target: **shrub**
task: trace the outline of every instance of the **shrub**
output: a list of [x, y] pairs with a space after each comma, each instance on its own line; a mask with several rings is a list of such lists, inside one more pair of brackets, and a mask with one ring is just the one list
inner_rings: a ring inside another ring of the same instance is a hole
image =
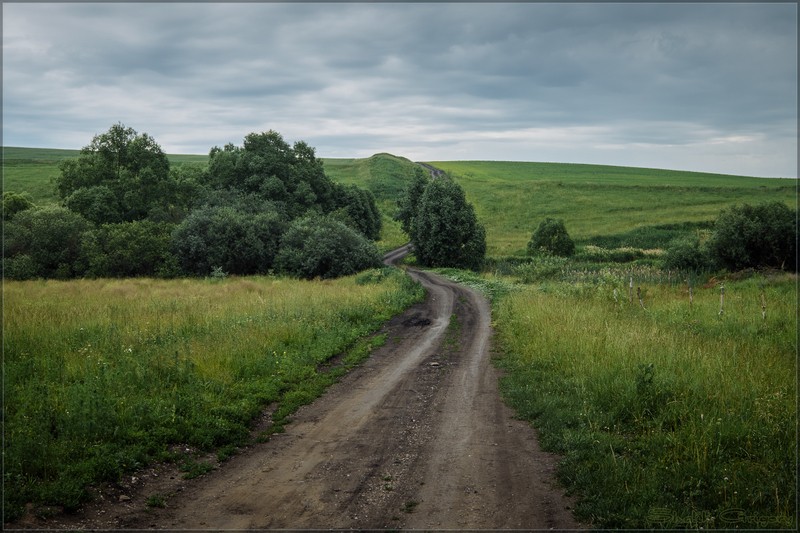
[[284, 235], [275, 263], [278, 270], [285, 273], [303, 278], [312, 279], [316, 277], [325, 278], [333, 278], [353, 274], [366, 269], [380, 266], [381, 258], [376, 246], [359, 233], [341, 222], [328, 217], [306, 217], [294, 221]]
[[550, 218], [547, 218], [542, 221], [534, 232], [528, 244], [528, 255], [534, 255], [543, 251], [557, 256], [568, 257], [574, 254], [575, 246], [567, 231], [563, 220]]
[[701, 245], [699, 239], [695, 237], [688, 237], [674, 240], [667, 249], [664, 261], [664, 267], [668, 269], [690, 271], [697, 272], [711, 268], [712, 262], [707, 249]]
[[273, 210], [253, 214], [227, 206], [201, 208], [190, 214], [174, 231], [172, 237], [172, 247], [182, 269], [188, 273], [209, 275], [216, 266], [229, 274], [244, 275], [267, 272], [272, 268], [280, 238], [284, 230], [283, 218]]
[[99, 186], [81, 187], [70, 194], [65, 200], [66, 207], [75, 212], [81, 215], [88, 220], [96, 224], [111, 223], [119, 222], [122, 220], [121, 209], [117, 198], [110, 188], [104, 185]]
[[176, 260], [170, 250], [172, 225], [145, 220], [115, 224], [105, 224], [99, 228], [85, 233], [83, 238], [81, 264], [86, 275], [98, 277], [168, 276], [177, 274]]
[[3, 204], [3, 220], [11, 220], [17, 213], [34, 207], [34, 204], [26, 193], [20, 194], [8, 191], [5, 191], [2, 198]]
[[28, 209], [19, 213], [4, 228], [4, 236], [13, 242], [4, 243], [4, 252], [8, 258], [18, 254], [28, 256], [31, 260], [25, 260], [25, 272], [31, 271], [34, 264], [37, 276], [63, 278], [73, 277], [76, 273], [76, 263], [80, 256], [82, 234], [90, 228], [90, 223], [78, 214], [61, 207], [43, 207], [45, 208]]
[[748, 268], [768, 267], [797, 269], [797, 215], [784, 204], [780, 202], [772, 202], [754, 206], [747, 204], [731, 207], [722, 211], [717, 219], [714, 232], [708, 243], [711, 257], [730, 270], [740, 270]]

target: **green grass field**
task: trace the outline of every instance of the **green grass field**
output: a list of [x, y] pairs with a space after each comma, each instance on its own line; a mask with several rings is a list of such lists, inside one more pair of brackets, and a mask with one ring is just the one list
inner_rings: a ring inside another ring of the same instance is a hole
[[[278, 430], [297, 407], [314, 399], [344, 371], [364, 358], [379, 339], [366, 336], [423, 295], [420, 287], [396, 269], [382, 269], [332, 281], [302, 281], [269, 277], [230, 278], [220, 281], [206, 279], [160, 280], [144, 279], [5, 282], [3, 324], [4, 378], [4, 519], [14, 519], [28, 502], [75, 508], [87, 498], [86, 486], [101, 481], [112, 481], [152, 461], [167, 459], [191, 462], [193, 457], [173, 457], [169, 452], [176, 443], [224, 454], [249, 440], [251, 423], [267, 405], [276, 403], [272, 431]], [[347, 354], [337, 366], [324, 370], [322, 364], [339, 354]]]
[[[464, 188], [468, 200], [475, 205], [477, 215], [487, 228], [488, 254], [494, 256], [524, 255], [526, 245], [539, 222], [546, 217], [562, 218], [576, 243], [583, 244], [614, 235], [619, 236], [668, 224], [699, 223], [715, 220], [721, 209], [737, 203], [759, 203], [769, 201], [782, 201], [794, 209], [797, 201], [797, 181], [789, 179], [769, 179], [650, 169], [589, 165], [547, 163], [475, 162], [435, 162], [431, 164], [448, 172]], [[624, 238], [618, 241], [619, 246], [629, 245]]]
[[[564, 456], [558, 476], [578, 498], [577, 515], [601, 528], [795, 528], [796, 478], [797, 276], [781, 275], [725, 282], [726, 298], [724, 313], [720, 315], [720, 286], [695, 288], [691, 305], [686, 284], [636, 283], [644, 292], [644, 309], [636, 296], [629, 302], [624, 277], [598, 276], [578, 282], [546, 282], [527, 286], [500, 300], [495, 307], [495, 322], [502, 354], [498, 363], [508, 371], [501, 388], [518, 413], [537, 425], [543, 446]], [[762, 294], [766, 305], [766, 319], [762, 315]]]
[[[796, 528], [797, 276], [788, 273], [706, 274], [688, 276], [693, 288], [691, 304], [685, 274], [661, 270], [663, 250], [673, 238], [688, 234], [708, 235], [720, 210], [734, 204], [779, 201], [797, 207], [797, 181], [634, 168], [546, 163], [433, 162], [456, 178], [487, 228], [489, 260], [484, 274], [448, 270], [442, 273], [486, 291], [492, 300], [498, 364], [505, 369], [502, 390], [519, 415], [537, 427], [544, 446], [563, 455], [558, 477], [579, 498], [576, 515], [600, 528]], [[331, 282], [297, 282], [273, 278], [156, 281], [142, 280], [5, 283], [4, 291], [5, 409], [6, 494], [15, 494], [9, 510], [31, 500], [74, 506], [84, 494], [77, 485], [87, 479], [109, 479], [150, 459], [165, 458], [164, 445], [182, 434], [197, 447], [224, 446], [245, 436], [248, 421], [265, 402], [280, 401], [287, 409], [314, 396], [331, 378], [316, 371], [317, 363], [346, 348], [381, 320], [420, 295], [395, 276], [373, 273]], [[325, 170], [333, 180], [371, 189], [384, 216], [383, 250], [406, 241], [393, 217], [396, 199], [414, 172], [414, 163], [386, 153], [363, 159], [324, 159]], [[49, 182], [58, 160], [71, 152], [5, 148], [4, 190], [30, 193], [39, 204], [57, 201]], [[545, 217], [562, 218], [579, 247], [574, 258], [524, 257], [525, 246], [538, 223]], [[163, 429], [151, 433], [130, 421], [138, 417]], [[169, 156], [172, 161], [202, 162], [205, 156]], [[725, 307], [720, 314], [720, 283], [726, 287]], [[642, 298], [628, 292], [631, 275]], [[81, 449], [74, 464], [68, 459], [76, 447]]]

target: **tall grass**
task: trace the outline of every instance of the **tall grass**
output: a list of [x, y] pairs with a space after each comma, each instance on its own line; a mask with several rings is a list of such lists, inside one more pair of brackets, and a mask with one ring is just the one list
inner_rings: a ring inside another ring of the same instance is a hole
[[276, 424], [300, 404], [313, 400], [339, 373], [320, 371], [322, 363], [344, 351], [421, 296], [421, 288], [396, 271], [385, 269], [333, 281], [300, 281], [267, 277], [231, 278], [224, 280], [154, 280], [150, 279], [5, 282], [4, 287], [3, 341], [4, 355], [4, 498], [7, 519], [16, 516], [27, 501], [76, 508], [87, 496], [86, 486], [97, 481], [112, 480], [151, 461], [167, 457], [170, 444], [181, 443], [206, 450], [247, 442], [251, 422], [265, 406], [277, 401]]
[[[795, 276], [759, 277], [725, 283], [725, 311], [720, 315], [720, 286], [695, 287], [691, 305], [686, 285], [641, 284], [644, 307], [628, 300], [627, 278], [606, 275], [570, 282], [548, 281], [512, 292], [495, 304], [495, 323], [503, 353], [498, 363], [509, 371], [502, 384], [504, 393], [520, 415], [537, 425], [543, 445], [564, 455], [558, 475], [580, 499], [576, 514], [599, 527], [674, 528], [795, 528], [797, 475], [796, 450], [797, 281]], [[762, 316], [762, 293], [767, 304], [765, 320]]]

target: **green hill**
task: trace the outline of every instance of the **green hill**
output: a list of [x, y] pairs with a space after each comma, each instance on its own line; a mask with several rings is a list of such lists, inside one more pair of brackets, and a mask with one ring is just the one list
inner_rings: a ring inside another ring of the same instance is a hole
[[[631, 246], [640, 248], [661, 247], [679, 234], [707, 228], [723, 208], [736, 204], [781, 201], [794, 208], [797, 200], [797, 181], [792, 179], [772, 179], [681, 171], [581, 164], [480, 161], [437, 161], [430, 164], [447, 172], [463, 187], [479, 218], [487, 228], [488, 254], [492, 256], [522, 255], [534, 229], [544, 217], [564, 218], [568, 231], [578, 244], [594, 244], [608, 248]], [[336, 159], [323, 158], [324, 170], [335, 182], [358, 185], [372, 191], [383, 214], [384, 229], [382, 247], [387, 248], [405, 241], [406, 237], [393, 219], [397, 199], [419, 165], [405, 158], [381, 152], [368, 158]], [[3, 147], [3, 190], [29, 193], [36, 204], [57, 203], [52, 181], [58, 174], [58, 162], [77, 155], [78, 150]], [[189, 162], [204, 163], [208, 156], [169, 154], [173, 166]]]
[[792, 179], [772, 179], [668, 170], [576, 164], [473, 161], [440, 162], [429, 163], [449, 173], [465, 190], [468, 200], [474, 204], [479, 218], [487, 226], [488, 255], [518, 255], [523, 253], [533, 231], [541, 220], [547, 217], [563, 218], [571, 236], [579, 243], [615, 247], [620, 246], [661, 247], [678, 233], [704, 228], [717, 217], [721, 209], [734, 204], [782, 201], [794, 209], [796, 205], [797, 181]]

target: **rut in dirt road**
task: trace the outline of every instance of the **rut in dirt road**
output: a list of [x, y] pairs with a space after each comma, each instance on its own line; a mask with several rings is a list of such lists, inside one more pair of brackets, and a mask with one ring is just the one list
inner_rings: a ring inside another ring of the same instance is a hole
[[[310, 528], [359, 529], [488, 529], [514, 528], [537, 529], [577, 529], [562, 492], [552, 484], [555, 459], [539, 450], [534, 431], [525, 423], [514, 419], [511, 411], [501, 402], [497, 387], [497, 374], [490, 362], [490, 313], [487, 301], [476, 292], [429, 273], [409, 269], [409, 274], [426, 288], [427, 298], [383, 327], [389, 339], [363, 365], [352, 371], [313, 404], [300, 409], [284, 434], [274, 436], [270, 442], [253, 446], [170, 499], [166, 508], [122, 520], [119, 527], [185, 529], [306, 529]], [[393, 263], [408, 251], [407, 247], [386, 255], [385, 262]]]

